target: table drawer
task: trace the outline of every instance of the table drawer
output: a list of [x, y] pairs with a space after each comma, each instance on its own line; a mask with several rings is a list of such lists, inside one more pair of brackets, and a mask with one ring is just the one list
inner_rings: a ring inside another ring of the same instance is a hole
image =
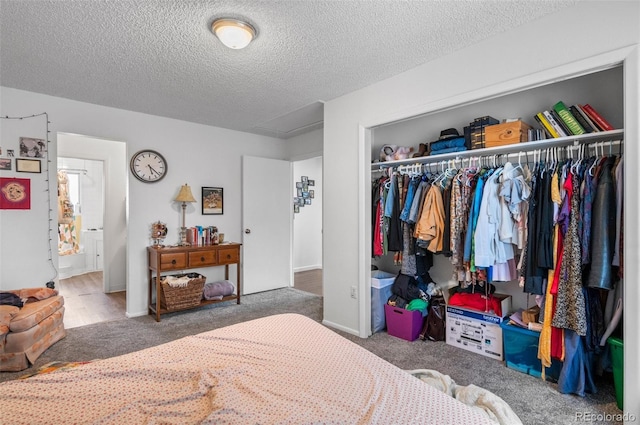
[[179, 253], [174, 253], [160, 254], [160, 265], [163, 270], [178, 269], [183, 269], [186, 267], [187, 263], [186, 253], [183, 252]]
[[218, 264], [229, 264], [238, 263], [239, 259], [239, 250], [236, 248], [230, 248], [226, 249], [220, 249], [218, 253]]
[[217, 264], [216, 251], [202, 251], [200, 252], [189, 252], [189, 256], [188, 260], [189, 262], [189, 267], [200, 267], [209, 266]]

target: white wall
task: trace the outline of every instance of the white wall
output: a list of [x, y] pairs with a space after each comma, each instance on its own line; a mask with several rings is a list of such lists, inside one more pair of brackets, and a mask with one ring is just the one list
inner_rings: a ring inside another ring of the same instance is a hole
[[323, 129], [318, 129], [307, 133], [297, 136], [287, 140], [288, 146], [288, 158], [293, 161], [310, 158], [313, 157], [322, 156], [323, 144]]
[[[625, 105], [626, 155], [634, 161], [640, 160], [638, 148], [638, 84], [639, 2], [580, 2], [553, 15], [515, 29], [478, 44], [363, 89], [325, 103], [324, 116], [324, 217], [323, 279], [325, 324], [362, 336], [367, 336], [367, 276], [369, 272], [365, 267], [370, 243], [370, 231], [365, 212], [368, 206], [370, 154], [367, 128], [425, 113], [454, 107], [459, 104], [480, 100], [515, 89], [548, 82], [560, 66], [568, 66], [576, 62], [590, 60], [593, 56], [628, 47], [629, 72]], [[640, 368], [629, 360], [625, 367], [625, 408], [640, 417]], [[625, 310], [625, 355], [627, 359], [637, 359], [640, 355], [640, 317], [635, 307], [632, 311]], [[639, 231], [633, 230], [625, 239], [625, 275], [636, 276], [640, 273]], [[625, 306], [640, 305], [640, 290], [637, 285], [627, 285]], [[571, 46], [562, 49], [561, 54], [544, 54], [550, 50], [540, 46], [557, 46], [560, 38]], [[631, 200], [625, 213], [637, 221], [638, 201]], [[359, 299], [350, 298], [351, 285], [357, 285]], [[638, 177], [627, 173], [633, 187], [638, 187]]]
[[305, 176], [314, 181], [315, 185], [308, 188], [314, 191], [314, 198], [311, 200], [312, 204], [300, 208], [300, 212], [294, 214], [293, 272], [295, 272], [322, 268], [322, 211], [323, 207], [322, 196], [322, 156], [293, 162], [293, 197], [297, 195], [295, 182], [300, 181], [301, 176]]
[[[152, 148], [163, 154], [168, 162], [168, 175], [158, 183], [146, 184], [129, 177], [129, 171], [119, 184], [128, 187], [128, 199], [118, 199], [119, 204], [125, 203], [128, 222], [127, 249], [125, 256], [119, 255], [106, 268], [126, 270], [127, 292], [127, 315], [147, 315], [146, 248], [149, 244], [149, 225], [158, 219], [167, 223], [169, 230], [166, 243], [177, 243], [180, 223], [180, 207], [172, 201], [182, 184], [187, 183], [192, 187], [196, 199], [200, 199], [200, 188], [204, 186], [224, 187], [225, 210], [222, 216], [201, 216], [200, 202], [187, 206], [186, 225], [216, 225], [229, 241], [241, 241], [241, 158], [243, 154], [288, 160], [287, 141], [90, 104], [8, 88], [0, 86], [0, 116], [24, 116], [45, 111], [49, 114], [52, 158], [57, 156], [56, 133], [62, 132], [124, 142], [127, 150], [126, 158], [141, 149]], [[49, 248], [47, 224], [46, 177], [44, 173], [35, 177], [32, 186], [32, 209], [28, 211], [0, 211], [0, 288], [35, 286], [43, 285], [54, 275], [47, 261]], [[28, 124], [26, 119], [15, 123], [2, 120], [0, 134], [4, 150], [15, 141], [17, 150], [17, 135], [29, 135], [17, 126], [29, 125], [34, 138], [44, 133], [44, 120]], [[49, 185], [54, 194], [56, 189], [56, 169], [54, 161], [49, 174]], [[2, 172], [1, 176], [11, 176], [14, 172]], [[56, 247], [55, 234], [52, 246]]]

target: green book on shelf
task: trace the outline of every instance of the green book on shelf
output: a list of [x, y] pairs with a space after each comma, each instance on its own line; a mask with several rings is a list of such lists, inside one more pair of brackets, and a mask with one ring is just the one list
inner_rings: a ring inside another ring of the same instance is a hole
[[566, 125], [569, 129], [573, 135], [578, 135], [588, 133], [580, 124], [563, 102], [560, 101], [555, 104], [553, 108], [561, 119]]

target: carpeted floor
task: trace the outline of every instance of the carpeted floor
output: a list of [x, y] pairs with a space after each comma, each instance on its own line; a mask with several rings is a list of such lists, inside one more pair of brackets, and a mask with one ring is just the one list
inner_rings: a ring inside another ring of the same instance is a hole
[[[608, 424], [616, 423], [616, 415], [622, 415], [615, 402], [615, 391], [609, 375], [596, 381], [599, 390], [598, 394], [581, 397], [558, 393], [556, 385], [508, 368], [501, 362], [471, 353], [448, 345], [443, 342], [418, 341], [410, 342], [379, 332], [366, 339], [336, 331], [344, 337], [403, 369], [433, 369], [450, 376], [459, 385], [474, 384], [491, 391], [506, 401], [525, 424], [562, 424], [578, 422], [587, 414], [603, 415], [597, 423]], [[66, 337], [47, 350], [32, 367], [24, 371], [12, 373], [6, 372], [0, 373], [0, 382], [18, 378], [29, 373], [50, 362], [80, 362], [115, 356], [157, 345], [171, 340], [244, 321], [279, 313], [300, 313], [320, 322], [322, 318], [322, 297], [290, 288], [250, 295], [243, 297], [241, 306], [230, 302], [162, 316], [161, 322], [157, 322], [150, 316], [117, 320], [68, 329]]]

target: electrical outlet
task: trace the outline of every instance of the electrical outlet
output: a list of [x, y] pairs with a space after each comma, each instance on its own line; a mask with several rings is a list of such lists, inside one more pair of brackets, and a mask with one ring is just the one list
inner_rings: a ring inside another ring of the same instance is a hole
[[356, 299], [357, 299], [357, 290], [356, 286], [351, 286], [351, 298]]

